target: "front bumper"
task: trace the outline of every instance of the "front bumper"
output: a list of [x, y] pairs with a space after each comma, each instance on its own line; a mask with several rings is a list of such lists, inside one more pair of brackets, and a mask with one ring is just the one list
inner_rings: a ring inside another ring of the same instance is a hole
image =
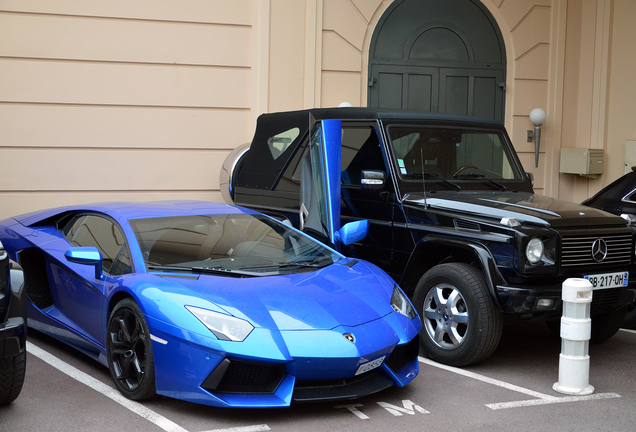
[[[522, 315], [532, 314], [536, 316], [543, 315], [547, 318], [561, 314], [562, 306], [562, 284], [551, 286], [543, 286], [534, 288], [507, 286], [497, 286], [497, 293], [500, 306], [504, 313]], [[631, 284], [627, 287], [594, 290], [591, 308], [591, 316], [617, 309], [636, 301], [636, 284]], [[552, 305], [548, 307], [539, 305], [539, 300], [552, 300]]]
[[[184, 331], [146, 317], [153, 336], [153, 349], [157, 392], [166, 396], [208, 405], [226, 407], [286, 407], [293, 401], [300, 402], [353, 399], [377, 392], [391, 386], [405, 386], [418, 374], [419, 330], [421, 326], [419, 317], [410, 320], [396, 313], [392, 313], [385, 317], [356, 327], [341, 326], [330, 330], [276, 331], [256, 328], [244, 342], [219, 341], [213, 337]], [[380, 367], [355, 375], [360, 366], [383, 357]], [[351, 332], [356, 338], [356, 343], [349, 342], [342, 334]]]

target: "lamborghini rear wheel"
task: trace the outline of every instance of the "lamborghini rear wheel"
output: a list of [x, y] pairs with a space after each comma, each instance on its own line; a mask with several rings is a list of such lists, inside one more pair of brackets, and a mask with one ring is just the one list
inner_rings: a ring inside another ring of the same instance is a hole
[[107, 353], [110, 372], [119, 391], [128, 398], [134, 400], [141, 400], [151, 398], [156, 394], [155, 385], [153, 353], [149, 330], [139, 306], [131, 299], [124, 299], [115, 306], [109, 318], [107, 336]]

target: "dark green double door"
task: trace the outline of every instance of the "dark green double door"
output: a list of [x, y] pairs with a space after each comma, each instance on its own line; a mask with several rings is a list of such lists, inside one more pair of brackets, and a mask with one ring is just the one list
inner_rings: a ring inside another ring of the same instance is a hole
[[372, 107], [422, 110], [434, 112], [484, 117], [503, 121], [506, 72], [506, 54], [502, 36], [496, 21], [484, 5], [478, 0], [396, 0], [385, 12], [379, 21], [371, 41], [369, 57], [368, 105]]
[[387, 108], [410, 109], [461, 115], [468, 115], [503, 120], [504, 98], [504, 71], [451, 68], [444, 68], [385, 65], [373, 65], [371, 69], [371, 86], [369, 106]]

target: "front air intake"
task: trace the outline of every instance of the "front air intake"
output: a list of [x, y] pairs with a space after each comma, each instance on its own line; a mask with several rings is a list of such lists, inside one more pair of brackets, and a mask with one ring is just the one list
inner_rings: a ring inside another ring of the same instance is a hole
[[203, 388], [211, 392], [224, 393], [261, 394], [272, 394], [275, 392], [285, 376], [285, 365], [281, 364], [270, 364], [251, 362], [236, 360], [232, 360], [225, 358], [215, 369], [202, 384]]

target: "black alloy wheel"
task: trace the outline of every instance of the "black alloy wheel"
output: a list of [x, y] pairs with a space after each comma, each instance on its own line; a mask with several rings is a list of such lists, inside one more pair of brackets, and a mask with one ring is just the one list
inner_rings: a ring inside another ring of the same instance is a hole
[[499, 344], [503, 328], [503, 319], [501, 313], [491, 299], [483, 275], [480, 270], [465, 263], [444, 263], [431, 268], [418, 282], [414, 295], [414, 302], [423, 324], [419, 339], [430, 358], [439, 362], [454, 366], [466, 366], [483, 360], [490, 356]]
[[107, 353], [110, 372], [119, 391], [128, 398], [134, 400], [143, 400], [153, 397], [156, 393], [155, 387], [154, 364], [150, 334], [142, 313], [139, 307], [132, 299], [128, 298], [121, 301], [116, 305], [111, 314], [108, 322], [107, 339]]

